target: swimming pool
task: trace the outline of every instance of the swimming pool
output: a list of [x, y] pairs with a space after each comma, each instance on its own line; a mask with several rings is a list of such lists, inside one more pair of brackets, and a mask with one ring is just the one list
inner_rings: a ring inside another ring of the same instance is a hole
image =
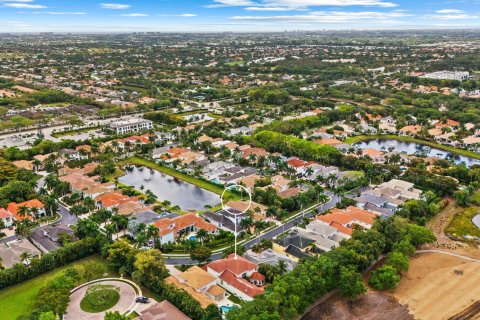
[[221, 306], [220, 309], [223, 314], [225, 314], [229, 312], [231, 310], [237, 307], [233, 306]]

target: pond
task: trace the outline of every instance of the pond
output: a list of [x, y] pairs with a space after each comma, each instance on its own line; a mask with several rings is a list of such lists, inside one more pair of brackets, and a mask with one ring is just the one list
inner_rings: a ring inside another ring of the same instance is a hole
[[407, 142], [390, 139], [374, 139], [353, 144], [355, 147], [363, 149], [367, 148], [371, 148], [382, 151], [388, 151], [390, 150], [415, 155], [430, 157], [436, 157], [449, 160], [453, 160], [456, 164], [463, 162], [468, 166], [479, 164], [480, 166], [480, 160], [442, 150], [413, 142]]
[[132, 186], [139, 190], [143, 187], [143, 191], [150, 190], [162, 201], [166, 200], [170, 201], [172, 205], [178, 205], [181, 209], [186, 211], [191, 210], [204, 210], [206, 205], [214, 206], [220, 203], [220, 196], [214, 193], [155, 170], [144, 167], [131, 167], [133, 170], [126, 170], [126, 174], [117, 180], [126, 185]]

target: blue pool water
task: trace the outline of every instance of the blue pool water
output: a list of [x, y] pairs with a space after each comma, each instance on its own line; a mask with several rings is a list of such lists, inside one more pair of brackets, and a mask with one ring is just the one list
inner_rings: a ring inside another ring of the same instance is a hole
[[191, 236], [190, 235], [189, 240], [194, 241], [196, 241], [196, 236]]
[[225, 314], [229, 312], [230, 310], [236, 308], [233, 306], [221, 306], [220, 308], [223, 314]]

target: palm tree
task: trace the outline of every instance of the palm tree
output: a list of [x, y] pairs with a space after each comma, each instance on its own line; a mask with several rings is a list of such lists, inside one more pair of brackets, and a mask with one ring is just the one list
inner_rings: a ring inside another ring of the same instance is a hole
[[53, 217], [55, 213], [58, 209], [58, 205], [56, 197], [53, 195], [49, 195], [45, 200], [45, 207], [47, 212], [49, 212], [50, 216]]
[[38, 215], [39, 211], [40, 210], [36, 207], [32, 207], [31, 209], [30, 207], [30, 214], [36, 219]]
[[157, 241], [158, 243], [159, 235], [159, 230], [155, 225], [151, 224], [150, 226], [149, 224], [146, 231], [148, 239], [153, 239], [154, 245]]
[[90, 197], [89, 198], [88, 196], [84, 198], [83, 203], [87, 208], [88, 208], [89, 212], [93, 210], [94, 208], [95, 210], [95, 205], [96, 205], [95, 201]]
[[34, 159], [32, 162], [32, 163], [34, 170], [34, 171], [38, 171], [40, 166], [41, 166], [42, 163], [37, 159]]
[[280, 275], [281, 275], [287, 272], [288, 271], [287, 264], [285, 260], [279, 260], [277, 264], [278, 271]]
[[117, 230], [114, 224], [107, 224], [105, 227], [105, 233], [107, 238], [111, 241], [112, 241], [112, 237], [114, 233], [116, 233]]
[[201, 243], [203, 247], [204, 241], [208, 239], [209, 235], [207, 231], [203, 229], [199, 229], [196, 234], [197, 239], [201, 242]]
[[26, 206], [22, 206], [24, 205], [20, 206], [19, 207], [17, 211], [18, 215], [23, 218], [26, 218], [30, 213], [30, 209]]
[[26, 263], [24, 264], [29, 264], [29, 259], [31, 258], [31, 254], [27, 252], [22, 252], [20, 256], [21, 263], [22, 262]]

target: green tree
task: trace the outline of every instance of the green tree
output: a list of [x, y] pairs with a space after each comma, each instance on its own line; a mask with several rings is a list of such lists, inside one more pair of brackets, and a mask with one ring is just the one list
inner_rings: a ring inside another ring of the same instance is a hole
[[207, 261], [211, 257], [212, 251], [210, 248], [204, 247], [197, 247], [190, 252], [190, 256], [192, 260], [198, 261], [200, 263]]
[[115, 242], [109, 247], [107, 260], [110, 266], [115, 269], [118, 270], [122, 269], [128, 273], [131, 273], [133, 270], [133, 264], [135, 261], [135, 256], [136, 250], [130, 246], [128, 242], [123, 239]]
[[436, 239], [436, 238], [432, 231], [428, 229], [425, 227], [413, 224], [409, 224], [405, 229], [406, 236], [409, 238], [411, 243], [416, 247], [423, 244], [429, 243], [433, 243]]
[[409, 265], [409, 258], [400, 252], [392, 251], [394, 252], [389, 253], [387, 257], [386, 264], [393, 266], [399, 273], [403, 271], [408, 271]]
[[140, 283], [146, 285], [152, 283], [162, 282], [164, 278], [168, 277], [168, 270], [166, 269], [163, 257], [161, 253], [158, 249], [153, 249], [140, 252], [135, 256], [133, 278]]
[[341, 296], [351, 300], [366, 292], [366, 289], [364, 285], [360, 274], [354, 269], [350, 267], [346, 267], [342, 266], [340, 269], [339, 284], [339, 291]]
[[388, 265], [385, 265], [372, 272], [371, 276], [369, 280], [369, 285], [378, 290], [385, 290], [394, 289], [397, 285], [400, 280], [400, 277], [396, 269], [392, 266]]

